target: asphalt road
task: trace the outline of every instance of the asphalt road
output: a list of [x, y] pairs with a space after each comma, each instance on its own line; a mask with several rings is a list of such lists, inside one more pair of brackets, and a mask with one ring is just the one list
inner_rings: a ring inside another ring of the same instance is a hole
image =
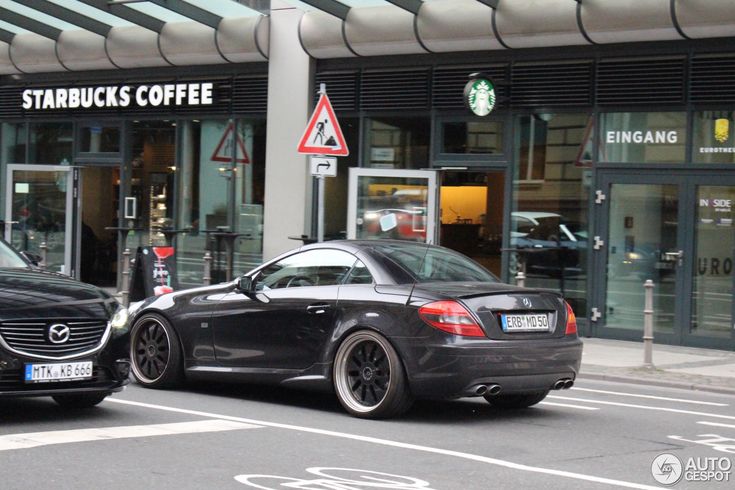
[[[0, 489], [83, 489], [207, 489], [290, 488], [336, 490], [390, 488], [395, 489], [594, 488], [651, 488], [660, 486], [652, 476], [651, 463], [661, 453], [672, 453], [686, 465], [690, 457], [700, 465], [735, 465], [735, 397], [682, 390], [580, 380], [575, 389], [553, 392], [540, 406], [514, 411], [494, 409], [480, 398], [446, 402], [420, 402], [403, 418], [385, 421], [358, 420], [345, 414], [333, 396], [268, 387], [223, 385], [191, 386], [179, 391], [154, 391], [134, 385], [92, 409], [66, 413], [48, 399], [0, 400]], [[682, 480], [672, 488], [733, 488], [735, 467], [726, 472], [730, 482], [695, 482]]]

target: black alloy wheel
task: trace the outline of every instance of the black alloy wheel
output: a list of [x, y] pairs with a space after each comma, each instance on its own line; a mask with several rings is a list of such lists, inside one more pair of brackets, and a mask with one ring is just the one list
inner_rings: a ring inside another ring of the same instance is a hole
[[136, 321], [131, 330], [131, 348], [132, 372], [137, 381], [145, 386], [155, 388], [162, 388], [174, 386], [181, 380], [182, 372], [181, 351], [178, 337], [169, 322], [160, 316], [148, 313]]
[[411, 406], [412, 397], [409, 391], [404, 369], [400, 359], [392, 345], [383, 337], [375, 332], [364, 330], [349, 335], [340, 346], [335, 357], [333, 379], [335, 390], [340, 402], [347, 411], [353, 415], [366, 418], [384, 418], [394, 416], [404, 412]]

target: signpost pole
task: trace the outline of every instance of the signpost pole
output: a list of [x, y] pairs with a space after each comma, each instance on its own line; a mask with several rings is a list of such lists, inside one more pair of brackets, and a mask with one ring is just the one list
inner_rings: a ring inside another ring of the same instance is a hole
[[326, 178], [322, 175], [317, 176], [318, 188], [318, 197], [317, 228], [317, 238], [318, 242], [324, 242], [324, 199], [325, 179]]
[[349, 156], [349, 151], [343, 134], [326, 93], [326, 84], [321, 83], [319, 90], [319, 99], [297, 148], [298, 153], [302, 154], [311, 155], [310, 162], [311, 174], [317, 181], [317, 241], [324, 241], [325, 176], [336, 177], [337, 171], [337, 156]]
[[[324, 242], [324, 189], [325, 183], [323, 174], [316, 177], [318, 186], [318, 200], [317, 204], [318, 208], [317, 213], [317, 242]], [[320, 95], [326, 94], [326, 83], [320, 83], [319, 93]]]

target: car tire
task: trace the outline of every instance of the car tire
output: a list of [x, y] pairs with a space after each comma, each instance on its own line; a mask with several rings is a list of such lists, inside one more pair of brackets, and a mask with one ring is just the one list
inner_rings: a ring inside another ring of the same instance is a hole
[[377, 419], [397, 416], [408, 410], [414, 401], [408, 386], [405, 370], [399, 356], [388, 340], [378, 333], [368, 330], [351, 333], [340, 345], [335, 356], [333, 367], [333, 380], [334, 388], [340, 402], [347, 412], [356, 417]]
[[484, 397], [492, 406], [500, 408], [516, 409], [529, 407], [539, 403], [548, 395], [549, 390], [543, 390], [545, 391], [518, 394], [494, 395], [485, 395]]
[[152, 388], [170, 388], [179, 384], [183, 379], [183, 372], [182, 353], [179, 338], [169, 321], [159, 315], [153, 314], [146, 314], [136, 321], [131, 329], [131, 366], [133, 374], [137, 382], [144, 386]]
[[52, 397], [57, 404], [64, 408], [77, 409], [90, 408], [95, 406], [102, 402], [110, 393], [85, 393], [83, 394], [57, 395]]

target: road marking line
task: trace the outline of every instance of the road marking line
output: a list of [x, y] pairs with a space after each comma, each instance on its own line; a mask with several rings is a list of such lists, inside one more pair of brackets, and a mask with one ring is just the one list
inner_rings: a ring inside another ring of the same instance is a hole
[[699, 421], [696, 423], [703, 425], [719, 427], [735, 429], [735, 425], [726, 424], [710, 422], [703, 421]]
[[307, 427], [271, 422], [257, 420], [165, 406], [118, 399], [119, 398], [107, 398], [105, 402], [109, 402], [178, 413], [235, 421], [259, 426], [283, 429], [358, 441], [380, 445], [437, 454], [459, 458], [522, 471], [551, 475], [578, 480], [629, 488], [648, 490], [660, 489], [659, 487], [571, 472], [540, 467], [536, 467], [468, 453], [454, 451], [366, 436]]
[[590, 407], [578, 405], [566, 404], [543, 401], [538, 404], [559, 407], [572, 408], [577, 409], [594, 411], [600, 409], [597, 407]]
[[623, 407], [636, 408], [647, 410], [661, 411], [674, 413], [687, 414], [708, 417], [719, 418], [731, 420], [735, 420], [735, 416], [731, 416], [684, 410], [678, 409], [631, 404], [616, 402], [604, 401], [578, 398], [555, 396], [550, 395], [549, 398], [574, 402], [584, 402], [589, 403]]
[[212, 432], [228, 431], [243, 429], [259, 428], [259, 426], [236, 421], [220, 420], [204, 420], [191, 422], [96, 428], [12, 434], [0, 436], [0, 451], [32, 448], [41, 446], [116, 439]]
[[644, 398], [667, 401], [673, 401], [683, 403], [699, 404], [713, 406], [726, 407], [730, 404], [711, 402], [693, 400], [674, 398], [647, 395], [601, 390], [573, 387], [572, 390], [615, 395], [633, 397]]

